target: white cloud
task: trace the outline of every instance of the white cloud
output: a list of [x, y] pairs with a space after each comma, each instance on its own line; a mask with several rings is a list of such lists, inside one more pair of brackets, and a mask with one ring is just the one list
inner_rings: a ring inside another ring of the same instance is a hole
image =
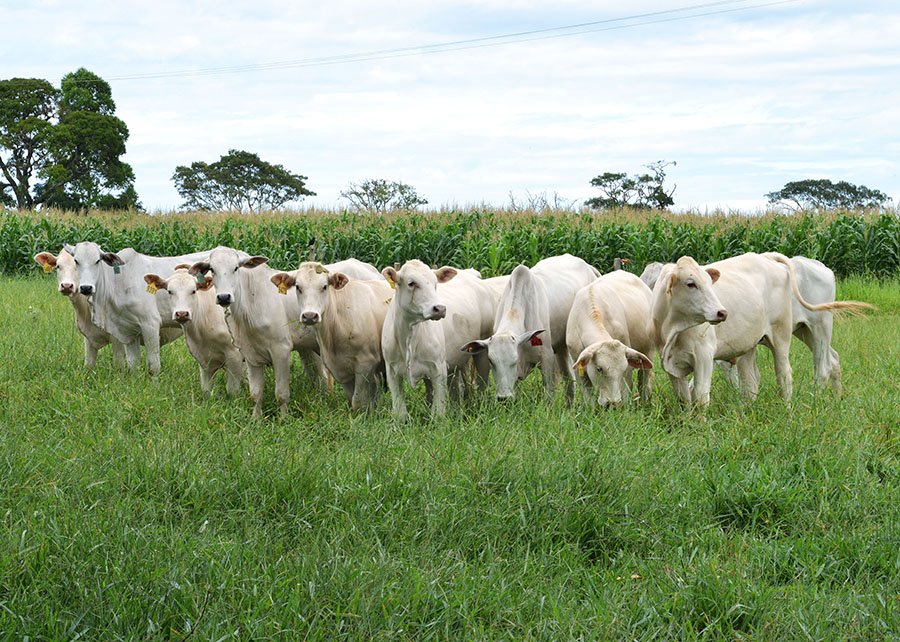
[[[606, 170], [635, 172], [656, 159], [679, 161], [669, 175], [677, 183], [676, 206], [764, 204], [763, 194], [791, 181], [824, 173], [894, 193], [900, 191], [895, 159], [900, 149], [900, 87], [895, 81], [900, 70], [900, 6], [880, 0], [859, 7], [846, 0], [824, 3], [813, 1], [577, 36], [445, 53], [242, 73], [111, 81], [119, 113], [131, 131], [127, 159], [136, 168], [138, 194], [149, 208], [172, 208], [180, 202], [169, 179], [176, 165], [214, 160], [231, 148], [245, 149], [309, 177], [309, 186], [319, 194], [307, 202], [328, 206], [340, 204], [338, 193], [352, 180], [381, 177], [411, 183], [435, 205], [452, 202], [508, 202], [509, 192], [556, 192], [570, 199], [591, 197], [590, 178]], [[363, 3], [353, 0], [314, 3], [262, 0], [252, 3], [148, 1], [133, 3], [33, 3], [8, 14], [19, 28], [7, 34], [9, 76], [38, 76], [53, 81], [82, 65], [106, 78], [315, 58], [413, 46], [668, 9], [675, 5], [661, 0], [619, 4], [578, 1], [553, 4], [507, 0]]]

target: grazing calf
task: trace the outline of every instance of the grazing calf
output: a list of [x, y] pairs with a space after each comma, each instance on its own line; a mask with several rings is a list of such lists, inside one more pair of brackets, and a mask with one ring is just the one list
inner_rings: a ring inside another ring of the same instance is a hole
[[303, 262], [294, 273], [278, 272], [270, 279], [282, 294], [293, 288], [295, 293], [301, 321], [304, 325], [314, 328], [322, 360], [330, 373], [343, 387], [353, 410], [371, 407], [376, 402], [378, 389], [377, 378], [384, 369], [381, 345], [382, 328], [393, 291], [381, 274], [375, 271], [376, 280], [351, 280], [342, 271], [333, 271], [316, 262]]
[[[853, 301], [831, 302], [813, 305], [804, 300], [798, 289], [792, 265], [786, 257], [773, 253], [762, 255], [750, 253], [711, 264], [702, 270], [691, 257], [682, 257], [677, 264], [664, 266], [654, 290], [653, 307], [654, 330], [664, 369], [669, 373], [676, 391], [683, 400], [703, 405], [708, 404], [714, 358], [736, 363], [744, 396], [752, 400], [758, 392], [759, 376], [755, 355], [756, 346], [761, 342], [772, 351], [777, 379], [782, 398], [789, 402], [792, 395], [792, 373], [788, 355], [792, 328], [792, 296], [808, 311], [859, 310], [869, 305]], [[686, 378], [692, 371], [694, 375], [692, 390]]]
[[555, 383], [554, 354], [558, 370], [566, 380], [567, 396], [572, 397], [573, 379], [566, 344], [566, 328], [569, 314], [576, 292], [597, 278], [599, 273], [580, 258], [566, 254], [541, 260], [532, 268], [521, 265], [514, 270], [500, 300], [493, 326], [493, 334], [485, 340], [476, 340], [462, 346], [462, 350], [476, 355], [486, 352], [494, 375], [498, 400], [508, 399], [514, 397], [516, 381], [526, 376], [536, 364], [540, 364], [546, 392], [551, 393]]
[[171, 273], [178, 264], [201, 260], [208, 256], [209, 251], [174, 257], [155, 257], [144, 255], [130, 248], [124, 249], [117, 253], [103, 251], [100, 246], [92, 242], [81, 242], [74, 247], [66, 246], [66, 250], [73, 255], [79, 282], [79, 292], [88, 298], [92, 309], [92, 321], [125, 345], [126, 361], [129, 369], [134, 369], [140, 357], [141, 342], [146, 347], [146, 362], [151, 376], [160, 371], [160, 346], [171, 336], [161, 332], [162, 328], [178, 328], [178, 324], [172, 320], [167, 298], [158, 302], [155, 297], [147, 292], [143, 276], [148, 273]]
[[74, 309], [76, 325], [84, 340], [84, 366], [88, 369], [94, 368], [99, 350], [107, 345], [111, 346], [114, 364], [119, 365], [125, 362], [125, 346], [109, 333], [92, 322], [90, 305], [87, 298], [78, 291], [79, 283], [73, 256], [64, 249], [56, 256], [49, 252], [42, 252], [35, 255], [34, 260], [47, 272], [56, 271], [59, 293], [67, 297]]
[[188, 272], [190, 265], [181, 264], [167, 280], [155, 274], [147, 274], [144, 278], [150, 292], [156, 294], [158, 302], [162, 297], [162, 293], [167, 292], [173, 321], [182, 327], [189, 352], [199, 364], [201, 388], [207, 396], [211, 393], [213, 376], [223, 367], [227, 372], [226, 391], [231, 396], [239, 394], [244, 371], [243, 360], [240, 352], [233, 342], [225, 318], [224, 310], [215, 303], [216, 292], [212, 287], [212, 280], [208, 275], [202, 283]]
[[650, 396], [650, 384], [653, 365], [651, 359], [655, 349], [650, 320], [652, 292], [636, 275], [619, 270], [600, 277], [577, 292], [568, 320], [566, 339], [569, 353], [585, 398], [591, 405], [596, 401], [603, 408], [622, 403], [625, 389], [630, 388], [632, 370], [637, 368], [641, 400], [646, 402]]

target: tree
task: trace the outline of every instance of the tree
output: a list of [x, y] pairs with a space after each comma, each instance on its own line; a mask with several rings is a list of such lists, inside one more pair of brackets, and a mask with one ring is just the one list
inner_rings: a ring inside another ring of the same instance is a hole
[[783, 206], [796, 211], [807, 209], [827, 210], [832, 209], [882, 208], [889, 199], [888, 195], [880, 191], [842, 181], [835, 183], [826, 179], [808, 179], [806, 180], [789, 182], [780, 190], [766, 194], [769, 203]]
[[404, 183], [388, 181], [384, 179], [370, 179], [358, 184], [350, 183], [349, 188], [341, 192], [340, 196], [348, 200], [355, 209], [371, 211], [382, 214], [393, 209], [404, 209], [409, 210], [428, 203], [426, 199], [420, 196], [412, 186]]
[[291, 201], [298, 201], [316, 194], [305, 187], [306, 176], [291, 173], [281, 165], [273, 165], [261, 160], [256, 154], [233, 149], [213, 163], [195, 162], [189, 166], [177, 166], [172, 178], [177, 192], [185, 199], [184, 208], [203, 210], [240, 210], [259, 211], [265, 208], [273, 209]]
[[666, 191], [664, 184], [666, 173], [664, 168], [677, 163], [660, 161], [645, 166], [651, 173], [629, 176], [624, 173], [607, 172], [592, 179], [590, 184], [601, 190], [601, 196], [586, 200], [584, 205], [596, 209], [631, 208], [649, 208], [662, 210], [674, 204], [672, 197], [676, 188]]
[[114, 115], [115, 105], [109, 84], [97, 75], [82, 68], [63, 77], [60, 91], [44, 80], [16, 78], [0, 81], [0, 192], [5, 203], [13, 198], [18, 209], [31, 209], [43, 205], [70, 209], [139, 207], [132, 168], [121, 160], [129, 134], [126, 124]]

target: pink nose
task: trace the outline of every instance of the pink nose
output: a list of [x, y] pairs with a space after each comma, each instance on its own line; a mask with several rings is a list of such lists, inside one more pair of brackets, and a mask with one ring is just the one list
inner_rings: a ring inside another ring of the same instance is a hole
[[64, 294], [70, 294], [74, 293], [75, 288], [73, 283], [60, 283], [59, 287], [59, 291]]
[[183, 310], [179, 310], [174, 312], [174, 319], [178, 322], [182, 323], [190, 320], [190, 315], [189, 311]]

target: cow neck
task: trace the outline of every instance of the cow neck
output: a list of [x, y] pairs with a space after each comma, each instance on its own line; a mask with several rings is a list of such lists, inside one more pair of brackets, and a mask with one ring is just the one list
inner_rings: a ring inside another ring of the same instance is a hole
[[[254, 268], [239, 268], [238, 279], [240, 294], [227, 309], [234, 318], [240, 323], [244, 323], [255, 326], [258, 316], [262, 312], [251, 303], [258, 297], [265, 297], [266, 292], [263, 288], [267, 286], [271, 289], [272, 293], [276, 293], [275, 287], [268, 281], [267, 265]], [[264, 275], [258, 278], [256, 274]], [[268, 270], [273, 274], [275, 270]]]
[[588, 299], [590, 308], [591, 326], [591, 341], [585, 343], [592, 344], [615, 340], [604, 325], [603, 314], [597, 303], [593, 286], [588, 288]]
[[74, 310], [76, 319], [76, 325], [84, 336], [102, 329], [96, 326], [92, 321], [92, 315], [91, 306], [87, 298], [81, 294], [77, 292], [67, 296]]

